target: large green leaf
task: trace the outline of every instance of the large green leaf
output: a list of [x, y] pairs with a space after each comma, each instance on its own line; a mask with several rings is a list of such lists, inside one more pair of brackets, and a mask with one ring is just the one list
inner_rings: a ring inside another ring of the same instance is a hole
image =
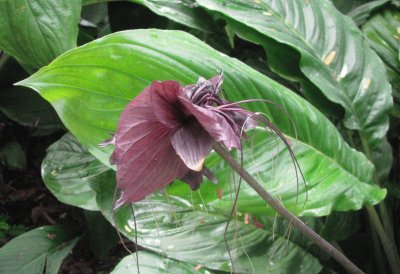
[[0, 273], [8, 274], [43, 273], [44, 268], [46, 274], [54, 274], [58, 273], [59, 268], [63, 260], [72, 249], [77, 242], [79, 238], [75, 238], [74, 234], [64, 228], [56, 226], [44, 226], [23, 234], [10, 241], [0, 249]]
[[68, 50], [75, 47], [78, 31], [78, 24], [80, 16], [81, 6], [81, 0], [61, 0], [57, 1], [47, 0], [38, 0], [34, 1], [24, 0], [0, 0], [0, 49], [17, 59], [28, 71], [33, 71], [50, 63], [56, 57]]
[[[214, 50], [195, 38], [183, 32], [152, 30], [137, 30], [113, 34], [69, 52], [58, 58], [50, 65], [20, 83], [36, 90], [54, 106], [65, 124], [78, 139], [98, 158], [107, 165], [112, 148], [100, 148], [98, 144], [109, 137], [109, 132], [114, 131], [121, 112], [127, 103], [152, 80], [174, 79], [186, 84], [195, 82], [199, 76], [210, 77], [222, 69], [225, 73], [224, 89], [232, 101], [251, 98], [266, 98], [279, 104], [289, 112], [296, 127], [298, 144], [295, 148], [299, 150], [299, 158], [304, 156], [306, 178], [311, 186], [332, 184], [342, 192], [334, 192], [339, 196], [315, 207], [320, 209], [321, 205], [325, 210], [305, 213], [315, 215], [329, 214], [331, 203], [338, 203], [336, 209], [342, 210], [357, 209], [364, 204], [374, 204], [384, 197], [386, 191], [366, 185], [372, 181], [372, 166], [363, 155], [350, 148], [343, 140], [334, 126], [319, 112], [307, 102], [285, 88], [235, 59], [230, 58]], [[254, 103], [251, 109], [268, 114], [274, 124], [290, 138], [294, 139], [296, 135], [288, 118], [274, 105]], [[293, 166], [287, 154], [282, 153], [275, 156], [285, 162], [277, 171], [282, 181], [285, 173]], [[322, 174], [317, 177], [313, 171], [321, 163], [330, 168], [327, 174], [322, 168], [316, 170]], [[297, 189], [296, 181], [293, 177], [289, 179], [288, 189]], [[274, 149], [270, 145], [267, 150], [261, 150], [267, 155], [274, 155]], [[322, 194], [328, 189], [316, 189], [312, 191]], [[336, 200], [344, 194], [343, 203]], [[358, 194], [345, 196], [357, 190]], [[324, 181], [323, 177], [330, 178]]]
[[[360, 131], [362, 136], [373, 154], [376, 150], [376, 155], [372, 155], [378, 170], [386, 169], [383, 175], [387, 174], [387, 166], [391, 166], [390, 148], [385, 138], [389, 123], [388, 114], [392, 106], [391, 88], [386, 76], [386, 71], [381, 61], [374, 51], [370, 49], [361, 32], [352, 20], [336, 10], [330, 1], [326, 0], [314, 1], [299, 1], [295, 0], [283, 1], [255, 1], [235, 0], [228, 2], [221, 0], [196, 0], [200, 5], [210, 10], [220, 13], [242, 37], [251, 41], [262, 44], [266, 48], [270, 64], [278, 72], [287, 77], [294, 73], [296, 77], [303, 77], [297, 70], [291, 71], [287, 67], [298, 67], [292, 63], [298, 63], [301, 71], [329, 100], [342, 106], [345, 111], [344, 123], [347, 128]], [[315, 97], [314, 90], [305, 85], [305, 91], [309, 97]], [[287, 54], [288, 48], [299, 55], [299, 59]], [[276, 47], [276, 43], [283, 45], [282, 49]], [[312, 102], [322, 107], [317, 101]]]
[[376, 15], [367, 22], [363, 27], [363, 31], [370, 45], [379, 55], [386, 65], [387, 73], [388, 76], [393, 88], [393, 94], [397, 100], [397, 107], [399, 110], [400, 90], [400, 62], [398, 58], [398, 52], [400, 44], [400, 11], [387, 10], [382, 13]]
[[[196, 265], [201, 264], [208, 268], [223, 270], [229, 270], [229, 258], [223, 236], [224, 230], [230, 211], [225, 198], [232, 185], [222, 181], [224, 174], [217, 174], [222, 183], [216, 186], [210, 183], [204, 183], [198, 192], [191, 192], [188, 185], [178, 182], [167, 188], [167, 192], [163, 194], [154, 194], [143, 202], [134, 204], [138, 228], [138, 236], [139, 245], [155, 251], [167, 257], [176, 259]], [[320, 268], [319, 261], [307, 251], [310, 243], [296, 232], [292, 232], [290, 238], [286, 239], [285, 234], [289, 224], [279, 219], [275, 221], [273, 217], [268, 217], [258, 208], [240, 204], [239, 209], [241, 213], [236, 224], [232, 223], [227, 238], [230, 244], [235, 264], [235, 269], [248, 273], [254, 268], [256, 273], [264, 271], [289, 273], [302, 266], [300, 273], [316, 273]], [[79, 189], [90, 186], [96, 194], [97, 209], [101, 211], [123, 233], [134, 241], [134, 222], [129, 206], [113, 213], [113, 206], [115, 183], [115, 174], [112, 170], [113, 176], [106, 177], [94, 174], [95, 182], [89, 185], [87, 181], [81, 180]], [[65, 143], [71, 142], [71, 147], [76, 145], [76, 141], [71, 137], [67, 139], [63, 137], [51, 147], [59, 147], [58, 151], [52, 150], [52, 154], [58, 155], [53, 162], [46, 162], [57, 170], [69, 164], [69, 152]], [[79, 153], [81, 158], [87, 159], [86, 163], [77, 164], [84, 168], [90, 162], [91, 166], [100, 164], [99, 161], [82, 148]], [[258, 218], [258, 222], [265, 226], [261, 229], [254, 226], [252, 218]], [[212, 156], [208, 163], [211, 168], [219, 165]], [[217, 193], [217, 187], [220, 188], [224, 198], [220, 200], [216, 199]], [[64, 195], [59, 189], [52, 193], [59, 197]], [[248, 213], [249, 223], [245, 224], [245, 217]], [[262, 202], [260, 198], [253, 193], [253, 199], [257, 199]], [[65, 144], [62, 148], [57, 143]], [[240, 195], [239, 202], [244, 201]], [[172, 193], [180, 193], [179, 197]], [[259, 212], [256, 217], [254, 212]], [[265, 257], [270, 260], [265, 262]]]

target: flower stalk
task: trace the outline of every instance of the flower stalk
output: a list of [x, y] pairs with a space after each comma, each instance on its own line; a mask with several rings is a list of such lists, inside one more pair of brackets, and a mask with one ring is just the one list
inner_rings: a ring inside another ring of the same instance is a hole
[[240, 175], [267, 203], [291, 224], [307, 237], [311, 240], [339, 263], [350, 273], [360, 274], [364, 272], [359, 268], [342, 253], [331, 244], [319, 235], [298, 218], [290, 212], [268, 193], [246, 170], [231, 156], [227, 150], [217, 143], [213, 143], [213, 150], [230, 165], [232, 169]]

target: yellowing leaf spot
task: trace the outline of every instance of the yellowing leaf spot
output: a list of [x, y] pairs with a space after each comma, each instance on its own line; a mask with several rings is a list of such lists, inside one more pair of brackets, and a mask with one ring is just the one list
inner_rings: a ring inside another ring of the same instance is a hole
[[245, 213], [244, 219], [244, 223], [247, 224], [249, 224], [249, 214], [247, 213]]
[[53, 233], [47, 233], [47, 238], [50, 240], [54, 240], [56, 237], [57, 236]]
[[270, 16], [273, 14], [270, 12], [264, 11], [266, 12], [261, 13], [266, 16]]
[[398, 40], [400, 40], [400, 36], [398, 35], [393, 35], [394, 38]]
[[336, 55], [336, 52], [335, 51], [331, 51], [326, 57], [324, 60], [324, 64], [326, 65], [330, 65], [333, 61]]
[[400, 34], [400, 27], [397, 27], [397, 33]]
[[132, 232], [131, 228], [127, 225], [125, 225], [124, 228], [128, 233], [131, 233]]
[[371, 79], [367, 78], [368, 79], [364, 79], [364, 82], [363, 87], [365, 90], [368, 89], [372, 81]]
[[257, 4], [260, 4], [262, 2], [259, 0], [255, 0], [253, 1]]
[[200, 270], [203, 266], [202, 265], [198, 265], [193, 269], [196, 271]]

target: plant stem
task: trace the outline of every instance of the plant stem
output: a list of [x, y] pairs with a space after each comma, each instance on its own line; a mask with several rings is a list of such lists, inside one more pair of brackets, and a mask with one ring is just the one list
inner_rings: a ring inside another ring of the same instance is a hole
[[274, 209], [300, 231], [344, 267], [349, 273], [365, 273], [360, 269], [343, 254], [309, 227], [302, 221], [290, 212], [276, 200], [232, 157], [221, 145], [214, 143], [213, 148], [232, 168], [236, 172], [270, 205]]
[[392, 270], [392, 273], [397, 273], [400, 269], [400, 265], [399, 258], [397, 254], [397, 249], [394, 242], [389, 240], [389, 239], [384, 229], [377, 213], [374, 207], [372, 206], [366, 206], [367, 210], [373, 224], [380, 239], [382, 245], [387, 257], [390, 266]]
[[[397, 248], [395, 244], [393, 231], [388, 212], [384, 200], [379, 204], [379, 208], [381, 213], [382, 223], [374, 207], [372, 206], [367, 206], [367, 210], [372, 223], [374, 226], [378, 235], [390, 265], [392, 273], [397, 273], [400, 269], [400, 259]], [[372, 153], [366, 138], [362, 132], [359, 133], [360, 138], [364, 152], [369, 160], [374, 164]], [[375, 174], [374, 179], [375, 184], [379, 186], [379, 180]]]

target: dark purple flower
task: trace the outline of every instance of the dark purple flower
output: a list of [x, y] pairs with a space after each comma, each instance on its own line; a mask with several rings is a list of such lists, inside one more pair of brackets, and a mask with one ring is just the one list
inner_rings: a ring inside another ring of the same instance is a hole
[[177, 178], [186, 182], [195, 190], [201, 185], [203, 174], [213, 181], [217, 181], [203, 163], [206, 156], [211, 152], [213, 142], [217, 142], [229, 149], [234, 148], [241, 149], [241, 139], [244, 128], [255, 125], [247, 111], [220, 98], [219, 94], [224, 76], [221, 74], [209, 80], [201, 78], [196, 85], [182, 86], [177, 81], [155, 81], [141, 92], [124, 110], [119, 121], [116, 134], [111, 142], [115, 142], [115, 150], [110, 158], [110, 162], [117, 165], [117, 185], [121, 191], [121, 195], [115, 206], [118, 207], [127, 202], [134, 202], [139, 201], [155, 191], [163, 188]]

